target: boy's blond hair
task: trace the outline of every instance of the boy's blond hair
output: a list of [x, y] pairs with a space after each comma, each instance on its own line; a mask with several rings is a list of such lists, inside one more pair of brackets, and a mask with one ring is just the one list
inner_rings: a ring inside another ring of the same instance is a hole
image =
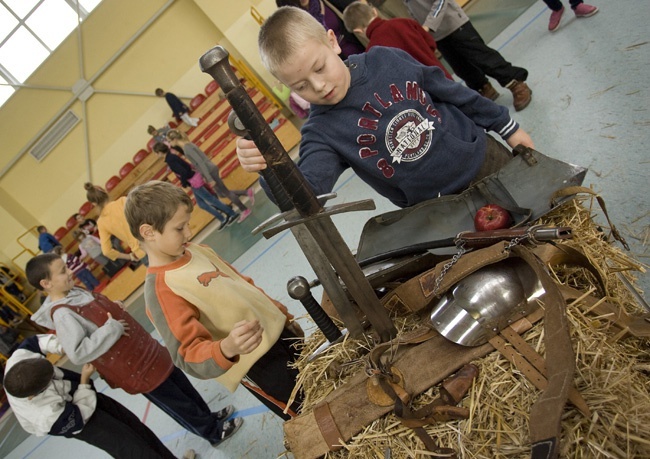
[[140, 241], [144, 241], [139, 228], [144, 224], [150, 224], [158, 233], [163, 233], [165, 225], [175, 214], [181, 205], [185, 205], [190, 213], [194, 209], [191, 199], [182, 189], [167, 182], [157, 181], [149, 181], [131, 190], [127, 197], [124, 212], [132, 235]]
[[286, 6], [278, 9], [262, 24], [258, 37], [258, 46], [261, 59], [263, 64], [272, 74], [276, 75], [278, 71], [288, 59], [292, 56], [309, 40], [315, 40], [327, 45], [328, 41], [327, 32], [323, 26], [306, 11], [299, 8]]
[[349, 33], [359, 29], [366, 31], [365, 30], [376, 16], [374, 8], [366, 3], [357, 1], [348, 5], [343, 12], [343, 18], [344, 24]]

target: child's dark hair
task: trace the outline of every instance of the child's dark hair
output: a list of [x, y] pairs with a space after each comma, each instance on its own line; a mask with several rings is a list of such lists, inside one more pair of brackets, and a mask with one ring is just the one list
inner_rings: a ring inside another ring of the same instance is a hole
[[6, 392], [11, 395], [18, 398], [26, 398], [38, 394], [48, 387], [52, 380], [54, 373], [54, 367], [46, 358], [30, 358], [18, 362], [10, 368], [4, 376], [3, 385]]
[[28, 282], [35, 288], [42, 291], [41, 281], [51, 279], [50, 265], [57, 259], [61, 259], [60, 255], [53, 253], [46, 253], [35, 256], [27, 262], [25, 270]]
[[169, 147], [165, 144], [161, 142], [156, 142], [152, 148], [152, 150], [156, 153], [162, 153], [166, 154], [170, 152]]
[[125, 206], [124, 211], [132, 235], [140, 241], [144, 241], [139, 228], [145, 224], [151, 225], [158, 233], [163, 233], [166, 223], [173, 218], [181, 205], [185, 205], [190, 213], [193, 209], [192, 200], [182, 189], [167, 182], [157, 181], [149, 181], [131, 190], [128, 195]]
[[46, 227], [42, 225], [39, 225], [37, 228], [37, 232], [40, 233], [44, 232], [46, 231]]

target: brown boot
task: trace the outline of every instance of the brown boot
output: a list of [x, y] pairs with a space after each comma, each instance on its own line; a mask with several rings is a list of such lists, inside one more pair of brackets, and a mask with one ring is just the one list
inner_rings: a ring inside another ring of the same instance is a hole
[[497, 99], [500, 95], [495, 89], [488, 81], [482, 88], [477, 91], [480, 94], [484, 97], [485, 97], [493, 101]]
[[512, 92], [513, 96], [513, 105], [516, 111], [520, 111], [527, 107], [530, 104], [532, 92], [525, 82], [521, 81], [513, 80], [505, 87]]

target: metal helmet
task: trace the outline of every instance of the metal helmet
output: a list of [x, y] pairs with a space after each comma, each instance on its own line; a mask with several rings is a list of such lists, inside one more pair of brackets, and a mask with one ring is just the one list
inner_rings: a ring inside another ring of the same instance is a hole
[[534, 300], [544, 293], [544, 289], [532, 268], [523, 260], [516, 258], [510, 258], [482, 268], [464, 278], [452, 287], [433, 308], [430, 317], [433, 327], [446, 338], [458, 344], [466, 346], [477, 346], [485, 343], [509, 324], [527, 315], [538, 306]]

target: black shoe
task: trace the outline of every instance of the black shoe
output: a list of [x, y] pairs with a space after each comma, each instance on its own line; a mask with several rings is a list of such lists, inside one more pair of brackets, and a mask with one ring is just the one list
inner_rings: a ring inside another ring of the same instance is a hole
[[220, 222], [220, 226], [217, 229], [217, 231], [222, 231], [227, 225], [227, 219], [224, 221]]
[[228, 217], [227, 220], [225, 222], [225, 226], [229, 226], [239, 218], [240, 214], [241, 213], [237, 212]]
[[235, 409], [236, 408], [232, 405], [227, 405], [227, 406], [215, 413], [218, 419], [222, 421], [227, 419], [234, 413]]
[[243, 423], [243, 418], [238, 417], [231, 420], [226, 421], [223, 423], [222, 432], [221, 438], [219, 442], [212, 443], [212, 446], [215, 447], [219, 446], [226, 440], [232, 436], [240, 428]]

